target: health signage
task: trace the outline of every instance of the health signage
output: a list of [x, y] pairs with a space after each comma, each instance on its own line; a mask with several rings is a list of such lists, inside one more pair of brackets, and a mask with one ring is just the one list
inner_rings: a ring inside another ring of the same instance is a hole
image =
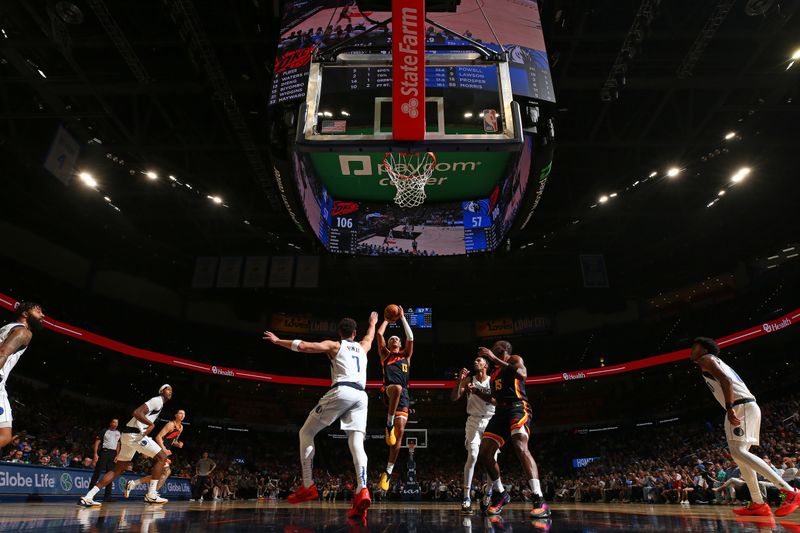
[[[93, 470], [51, 467], [13, 463], [0, 462], [0, 495], [27, 495], [60, 496], [70, 495], [81, 496], [88, 491]], [[169, 478], [159, 493], [166, 498], [189, 498], [191, 494], [191, 488], [189, 479], [175, 478]], [[120, 476], [115, 482], [114, 496], [120, 496], [126, 481], [144, 476], [133, 472]], [[146, 484], [140, 484], [131, 493], [131, 497], [143, 497], [147, 489]]]

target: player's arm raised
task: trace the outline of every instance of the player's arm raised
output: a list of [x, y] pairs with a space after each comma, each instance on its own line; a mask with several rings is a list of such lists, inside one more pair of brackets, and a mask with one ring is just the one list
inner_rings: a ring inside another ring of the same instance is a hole
[[725, 373], [713, 357], [706, 355], [699, 359], [698, 364], [702, 370], [711, 374], [717, 381], [722, 389], [726, 405], [726, 410], [728, 419], [732, 425], [737, 426], [742, 422], [736, 416], [733, 408], [734, 394], [731, 380]]
[[403, 306], [399, 306], [400, 308], [400, 319], [403, 326], [404, 332], [406, 337], [405, 350], [406, 357], [410, 358], [413, 353], [414, 339], [413, 332], [410, 327], [404, 314]]
[[467, 385], [469, 381], [469, 372], [466, 368], [462, 368], [458, 374], [458, 378], [455, 385], [451, 391], [450, 398], [452, 401], [456, 401], [462, 397], [466, 389]]
[[366, 353], [370, 350], [375, 336], [375, 331], [378, 318], [378, 313], [373, 311], [370, 315], [369, 320], [369, 325], [366, 333], [360, 342], [360, 344]]
[[2, 369], [10, 356], [26, 346], [32, 337], [31, 331], [24, 327], [19, 327], [13, 328], [6, 338], [0, 345], [0, 369]]
[[527, 371], [522, 358], [516, 355], [511, 355], [507, 361], [497, 357], [490, 349], [481, 346], [479, 349], [478, 355], [484, 357], [496, 366], [504, 368], [511, 368], [515, 370], [517, 377], [523, 379], [527, 379]]
[[383, 359], [387, 352], [385, 339], [384, 334], [389, 323], [385, 318], [381, 324], [378, 328], [376, 337], [378, 349], [379, 356]]
[[327, 340], [320, 342], [311, 342], [298, 339], [291, 340], [285, 339], [281, 339], [271, 332], [265, 330], [263, 339], [281, 347], [297, 352], [308, 353], [324, 353], [329, 355], [338, 351], [339, 345], [336, 341]]

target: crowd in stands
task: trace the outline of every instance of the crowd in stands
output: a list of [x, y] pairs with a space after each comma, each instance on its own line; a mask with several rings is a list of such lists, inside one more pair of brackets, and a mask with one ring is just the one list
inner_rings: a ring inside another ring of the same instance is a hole
[[[578, 435], [564, 432], [533, 436], [531, 447], [539, 463], [545, 495], [552, 500], [584, 502], [733, 503], [750, 498], [747, 489], [729, 455], [720, 424], [679, 424]], [[283, 500], [300, 483], [296, 433], [212, 433], [187, 426], [182, 439], [187, 445], [172, 456], [174, 476], [194, 479], [193, 496], [205, 500], [262, 498]], [[16, 401], [15, 439], [0, 454], [3, 461], [51, 466], [90, 469], [94, 466], [91, 444], [101, 428], [121, 410], [112, 407], [57, 401], [42, 391], [31, 391], [18, 381], [11, 388]], [[431, 501], [458, 502], [462, 498], [463, 436], [453, 433], [431, 437], [431, 447], [416, 450], [416, 476], [409, 477], [401, 461], [393, 475], [390, 490], [383, 494], [376, 485], [385, 460], [386, 449], [381, 439], [367, 440], [372, 491], [376, 500], [412, 498]], [[763, 415], [761, 445], [754, 449], [791, 484], [800, 487], [797, 464], [800, 453], [800, 403], [798, 394], [761, 404]], [[341, 440], [318, 436], [315, 475], [322, 499], [339, 501], [351, 499], [354, 483], [350, 458]], [[528, 500], [531, 495], [514, 453], [501, 453], [500, 460], [504, 483], [516, 501]], [[207, 451], [214, 466], [208, 476], [198, 479], [198, 458]], [[563, 459], [565, 453], [574, 457], [597, 457], [584, 468], [572, 469]], [[486, 490], [486, 477], [476, 474], [472, 495], [477, 498]], [[760, 483], [765, 498], [778, 499], [778, 491], [767, 482]], [[130, 468], [137, 472], [149, 471], [147, 460], [139, 457]]]

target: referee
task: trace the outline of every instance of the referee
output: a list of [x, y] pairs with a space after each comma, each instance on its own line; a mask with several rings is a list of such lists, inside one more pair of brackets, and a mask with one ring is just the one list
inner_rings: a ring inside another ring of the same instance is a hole
[[[93, 445], [93, 457], [95, 464], [94, 471], [89, 486], [94, 487], [100, 477], [106, 472], [114, 469], [116, 456], [119, 450], [121, 432], [117, 430], [118, 426], [118, 419], [111, 419], [108, 429], [106, 429], [95, 438]], [[112, 495], [113, 483], [109, 483], [105, 488], [104, 502], [109, 502], [114, 501]]]

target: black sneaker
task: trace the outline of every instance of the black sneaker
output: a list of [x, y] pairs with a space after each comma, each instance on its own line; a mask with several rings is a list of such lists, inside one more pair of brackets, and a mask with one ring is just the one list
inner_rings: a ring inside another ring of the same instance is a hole
[[472, 513], [472, 509], [471, 502], [469, 499], [465, 499], [462, 501], [461, 508], [461, 513], [465, 515], [471, 515]]
[[533, 507], [530, 512], [530, 517], [533, 519], [543, 519], [551, 517], [551, 512], [549, 506], [546, 502], [542, 496], [534, 496], [533, 503]]
[[487, 513], [488, 508], [491, 504], [491, 495], [485, 495], [480, 498], [479, 506], [480, 504], [480, 510], [483, 515], [486, 515]]
[[494, 493], [491, 498], [492, 502], [487, 510], [487, 514], [491, 516], [501, 514], [503, 507], [511, 501], [511, 499], [508, 491], [507, 490], [500, 493]]

